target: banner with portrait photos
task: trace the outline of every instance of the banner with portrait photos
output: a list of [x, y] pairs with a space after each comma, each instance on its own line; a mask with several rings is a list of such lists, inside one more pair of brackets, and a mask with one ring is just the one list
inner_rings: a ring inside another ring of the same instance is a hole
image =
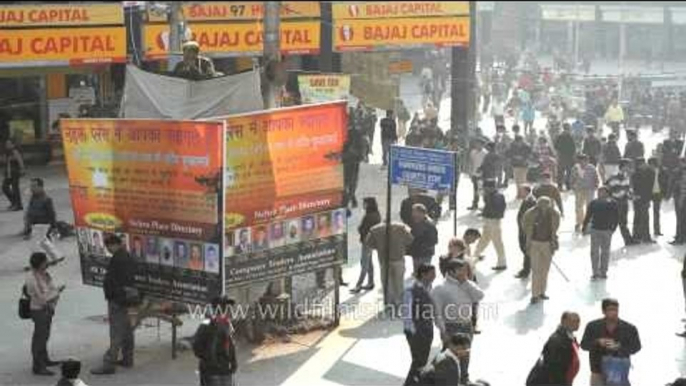
[[346, 210], [342, 209], [343, 191], [343, 170], [341, 155], [346, 137], [347, 115], [345, 102], [315, 104], [226, 117], [225, 172], [225, 282], [227, 288], [325, 269], [345, 262], [347, 253], [346, 230]]
[[136, 285], [147, 297], [173, 301], [197, 303], [205, 302], [222, 293], [222, 255], [221, 196], [223, 123], [155, 120], [85, 119], [61, 120], [61, 126], [80, 255], [83, 283], [90, 285], [101, 286], [112, 254], [103, 246], [106, 233], [115, 233], [121, 236], [129, 252], [136, 262]]

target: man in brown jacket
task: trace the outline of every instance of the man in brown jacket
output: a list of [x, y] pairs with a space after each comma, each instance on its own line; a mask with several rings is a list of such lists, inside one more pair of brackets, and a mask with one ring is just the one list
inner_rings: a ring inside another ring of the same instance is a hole
[[537, 201], [537, 205], [533, 208], [527, 211], [523, 220], [524, 229], [526, 236], [527, 249], [531, 260], [532, 280], [532, 293], [531, 304], [536, 303], [543, 299], [548, 300], [546, 293], [548, 275], [554, 253], [558, 248], [557, 232], [560, 224], [560, 215], [552, 206], [550, 199], [546, 197], [540, 197]]
[[[387, 230], [386, 223], [384, 222], [371, 228], [366, 238], [365, 243], [367, 246], [376, 250], [381, 270], [381, 278], [386, 306], [393, 305], [398, 309], [402, 305], [404, 286], [405, 262], [406, 249], [412, 244], [413, 238], [410, 228], [403, 224], [395, 222], [391, 223], [389, 233], [391, 243], [387, 243]], [[387, 252], [387, 245], [391, 248]]]

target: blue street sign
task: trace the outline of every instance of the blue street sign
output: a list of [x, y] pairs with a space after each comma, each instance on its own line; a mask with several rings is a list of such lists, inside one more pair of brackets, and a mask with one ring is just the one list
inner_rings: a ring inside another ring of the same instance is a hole
[[456, 173], [456, 152], [400, 146], [391, 146], [391, 162], [390, 175], [392, 184], [403, 185], [413, 188], [437, 191], [454, 191], [455, 187], [454, 181]]

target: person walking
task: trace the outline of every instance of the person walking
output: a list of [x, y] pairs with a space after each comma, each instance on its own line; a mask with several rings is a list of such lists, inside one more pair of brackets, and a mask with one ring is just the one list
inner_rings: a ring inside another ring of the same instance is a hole
[[397, 123], [398, 131], [397, 131], [399, 140], [404, 140], [408, 132], [407, 126], [407, 122], [412, 118], [409, 111], [405, 105], [402, 99], [398, 98], [397, 103], [398, 103], [396, 109], [398, 113], [397, 119]]
[[390, 150], [391, 146], [397, 143], [398, 139], [397, 127], [395, 119], [393, 110], [386, 110], [386, 117], [380, 121], [381, 133], [383, 156], [383, 166], [387, 166], [389, 158]]
[[553, 182], [552, 178], [550, 173], [544, 172], [541, 176], [541, 178], [537, 186], [534, 188], [533, 193], [536, 198], [537, 199], [541, 197], [548, 197], [551, 201], [555, 203], [559, 212], [562, 217], [564, 217], [564, 209], [560, 192]]
[[348, 137], [343, 147], [342, 159], [344, 179], [344, 200], [343, 204], [347, 209], [350, 203], [353, 208], [357, 208], [358, 204], [356, 194], [358, 185], [360, 164], [364, 158], [365, 151], [365, 142], [364, 137], [361, 131], [353, 127], [349, 127], [348, 132]]
[[524, 228], [526, 234], [527, 248], [531, 260], [532, 280], [532, 294], [531, 303], [534, 304], [542, 300], [547, 300], [548, 296], [546, 294], [548, 275], [552, 260], [553, 254], [559, 248], [557, 234], [560, 222], [560, 216], [552, 206], [550, 199], [546, 197], [540, 197], [537, 201], [537, 206], [527, 211], [523, 218]]
[[233, 379], [238, 367], [236, 356], [235, 343], [233, 337], [233, 328], [229, 318], [228, 308], [235, 303], [223, 295], [212, 300], [212, 311], [206, 320], [202, 322], [196, 331], [193, 343], [193, 351], [199, 362], [198, 366], [200, 381], [200, 386], [230, 386], [234, 384]]
[[[376, 250], [381, 271], [381, 277], [384, 294], [385, 307], [399, 307], [402, 303], [405, 268], [405, 253], [407, 248], [412, 244], [413, 238], [411, 231], [405, 224], [395, 222], [391, 224], [388, 232], [390, 239], [387, 244], [387, 229], [386, 224], [382, 222], [371, 228], [364, 243], [369, 247]], [[388, 244], [391, 249], [386, 249]]]
[[558, 186], [560, 190], [567, 190], [571, 189], [572, 173], [575, 163], [575, 157], [577, 153], [576, 144], [571, 133], [571, 127], [568, 123], [564, 123], [562, 132], [555, 140], [554, 146], [558, 156]]
[[517, 218], [518, 232], [519, 238], [518, 236], [519, 247], [523, 254], [523, 267], [517, 274], [515, 277], [521, 279], [527, 279], [531, 271], [531, 261], [529, 253], [527, 249], [527, 238], [523, 222], [524, 216], [527, 211], [535, 207], [537, 203], [537, 200], [529, 186], [525, 186], [524, 190], [527, 194], [526, 198], [522, 201], [519, 208]]
[[582, 153], [587, 155], [589, 158], [589, 162], [596, 166], [599, 160], [602, 153], [602, 143], [596, 135], [595, 129], [591, 126], [587, 126], [586, 129], [587, 133], [586, 137], [583, 142]]
[[[349, 293], [356, 294], [363, 290], [374, 290], [374, 266], [372, 258], [372, 249], [364, 243], [364, 241], [372, 228], [381, 222], [381, 215], [378, 208], [376, 198], [372, 197], [368, 197], [363, 199], [363, 205], [365, 213], [361, 223], [358, 227], [358, 232], [360, 236], [361, 248], [361, 256], [360, 263], [361, 271], [356, 286]], [[366, 277], [368, 285], [362, 286]]]
[[[473, 331], [472, 316], [473, 304], [481, 301], [484, 296], [483, 290], [468, 277], [469, 273], [467, 264], [463, 261], [454, 259], [450, 261], [447, 271], [447, 275], [442, 283], [431, 290], [431, 297], [434, 303], [435, 311], [435, 323], [441, 333], [442, 342], [448, 343], [449, 337], [456, 333], [463, 333], [473, 340]], [[459, 362], [461, 371], [460, 382], [464, 384], [469, 384], [469, 355]]]
[[571, 386], [580, 369], [579, 345], [574, 333], [578, 331], [580, 324], [580, 318], [578, 314], [574, 312], [567, 311], [562, 314], [560, 324], [554, 333], [550, 336], [543, 349], [541, 355], [542, 361], [538, 362], [536, 372], [531, 374], [527, 382], [527, 386]]
[[496, 127], [495, 152], [498, 157], [497, 183], [500, 188], [506, 189], [508, 186], [510, 176], [512, 172], [510, 163], [507, 156], [509, 149], [512, 144], [512, 140], [508, 134], [504, 125]]
[[45, 192], [43, 179], [38, 178], [31, 179], [31, 197], [27, 208], [24, 215], [24, 230], [21, 232], [25, 240], [29, 240], [33, 233], [34, 227], [38, 227], [38, 233], [42, 235], [38, 243], [38, 247], [46, 252], [52, 262], [58, 262], [64, 260], [65, 256], [53, 243], [53, 231], [55, 231], [57, 222], [55, 209], [52, 198]]
[[651, 243], [655, 243], [650, 234], [650, 217], [649, 213], [656, 177], [655, 171], [645, 163], [645, 159], [638, 157], [635, 161], [636, 168], [631, 178], [634, 202], [633, 207], [634, 211], [633, 228], [633, 238], [635, 242]]
[[411, 227], [413, 223], [412, 215], [414, 204], [422, 204], [427, 209], [428, 215], [433, 221], [437, 221], [440, 218], [442, 209], [434, 197], [428, 195], [426, 191], [421, 189], [409, 188], [408, 191], [408, 197], [404, 199], [401, 203], [400, 218], [407, 226]]
[[649, 166], [650, 166], [655, 174], [654, 183], [653, 181], [651, 200], [653, 212], [653, 236], [655, 237], [662, 236], [661, 229], [661, 204], [662, 200], [668, 198], [668, 191], [670, 171], [659, 164], [659, 159], [655, 157], [651, 157], [648, 161]]
[[8, 208], [9, 211], [19, 211], [23, 210], [22, 200], [20, 186], [20, 182], [21, 176], [25, 175], [25, 167], [23, 158], [16, 145], [13, 139], [7, 139], [5, 143], [5, 171], [2, 189], [10, 204]]
[[598, 198], [591, 202], [585, 217], [582, 230], [585, 235], [590, 233], [591, 237], [591, 264], [593, 273], [591, 279], [607, 279], [607, 273], [610, 255], [612, 237], [617, 227], [619, 220], [619, 208], [617, 202], [610, 197], [610, 193], [608, 187], [600, 187], [598, 190]]
[[620, 130], [620, 126], [624, 119], [624, 113], [622, 107], [618, 104], [618, 100], [615, 98], [613, 98], [610, 105], [607, 110], [605, 114], [604, 118], [607, 124], [612, 130], [615, 135], [619, 138]]
[[622, 157], [617, 143], [617, 138], [615, 134], [610, 134], [606, 143], [602, 147], [602, 152], [600, 161], [603, 179], [605, 181], [619, 172], [619, 164]]
[[[129, 316], [128, 309], [135, 301], [134, 278], [136, 263], [125, 248], [123, 241], [118, 235], [110, 234], [105, 237], [105, 247], [112, 254], [103, 283], [103, 291], [108, 304], [108, 318], [110, 329], [110, 346], [103, 358], [103, 365], [90, 371], [93, 375], [110, 375], [116, 372], [116, 365], [129, 368], [134, 366], [134, 331]], [[122, 359], [118, 359], [121, 353]]]
[[438, 234], [435, 224], [427, 217], [427, 210], [425, 206], [421, 204], [414, 204], [412, 215], [413, 222], [411, 226], [411, 231], [413, 238], [412, 243], [408, 249], [408, 253], [413, 259], [414, 273], [418, 268], [422, 264], [430, 264], [435, 252], [435, 247], [438, 242]]
[[621, 233], [626, 246], [631, 246], [636, 244], [631, 233], [628, 228], [628, 216], [629, 202], [632, 198], [631, 185], [629, 175], [630, 161], [623, 158], [620, 162], [620, 169], [618, 173], [610, 178], [605, 182], [605, 186], [607, 186], [613, 199], [617, 202], [619, 217], [618, 222]]
[[59, 363], [50, 359], [47, 348], [51, 332], [52, 321], [57, 303], [61, 294], [66, 289], [64, 285], [56, 286], [47, 270], [48, 266], [48, 258], [46, 254], [41, 252], [34, 252], [30, 258], [30, 271], [25, 278], [25, 290], [30, 300], [31, 317], [34, 327], [31, 343], [31, 350], [33, 361], [32, 370], [34, 375], [47, 376], [55, 375], [47, 368], [59, 365]]
[[503, 194], [498, 191], [495, 180], [486, 180], [484, 183], [485, 192], [484, 197], [485, 204], [483, 212], [483, 231], [474, 253], [475, 256], [481, 256], [483, 252], [489, 245], [492, 242], [496, 250], [498, 259], [497, 264], [492, 269], [496, 271], [502, 271], [507, 269], [507, 265], [501, 230], [501, 222], [504, 216], [506, 208], [506, 203]]
[[531, 147], [526, 143], [521, 135], [515, 135], [514, 140], [508, 151], [507, 157], [513, 169], [514, 180], [517, 188], [517, 200], [526, 197], [523, 191], [523, 187], [527, 182], [527, 177], [528, 161], [531, 155]]
[[596, 167], [590, 163], [586, 155], [582, 154], [577, 157], [578, 162], [574, 169], [573, 176], [573, 184], [575, 196], [576, 221], [575, 232], [581, 232], [582, 225], [585, 217], [585, 211], [589, 204], [595, 197], [595, 193], [600, 183], [598, 172]]
[[432, 288], [432, 284], [436, 277], [436, 271], [434, 266], [427, 264], [422, 264], [417, 269], [413, 283], [404, 291], [403, 302], [403, 320], [404, 332], [411, 352], [412, 362], [404, 384], [406, 386], [419, 384], [419, 378], [422, 368], [427, 364], [433, 340], [433, 302], [430, 293]]
[[627, 131], [627, 137], [628, 141], [625, 146], [624, 158], [634, 161], [639, 158], [643, 158], [645, 154], [644, 144], [638, 140], [638, 135], [636, 131], [630, 130], [632, 131]]
[[479, 205], [480, 196], [479, 193], [479, 189], [481, 178], [481, 167], [487, 153], [483, 148], [483, 143], [480, 139], [476, 139], [473, 144], [473, 148], [470, 152], [468, 172], [471, 178], [473, 189], [473, 198], [471, 207], [467, 210], [477, 210]]
[[590, 386], [603, 386], [607, 375], [604, 371], [604, 362], [615, 361], [621, 361], [626, 370], [626, 378], [623, 383], [628, 386], [628, 375], [630, 364], [630, 356], [635, 354], [641, 350], [641, 344], [638, 332], [635, 326], [619, 318], [619, 301], [607, 298], [602, 301], [602, 310], [604, 318], [592, 321], [586, 326], [581, 343], [581, 348], [589, 353], [591, 375]]

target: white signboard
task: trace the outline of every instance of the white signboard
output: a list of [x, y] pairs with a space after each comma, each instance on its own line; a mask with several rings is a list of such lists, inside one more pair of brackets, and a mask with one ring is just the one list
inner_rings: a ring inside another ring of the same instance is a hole
[[617, 23], [655, 24], [662, 24], [664, 21], [664, 11], [662, 7], [636, 6], [632, 6], [628, 5], [624, 6], [620, 5], [601, 5], [602, 20], [606, 22]]
[[542, 17], [544, 20], [555, 21], [595, 21], [596, 17], [596, 9], [594, 5], [571, 5], [549, 4], [541, 5]]

